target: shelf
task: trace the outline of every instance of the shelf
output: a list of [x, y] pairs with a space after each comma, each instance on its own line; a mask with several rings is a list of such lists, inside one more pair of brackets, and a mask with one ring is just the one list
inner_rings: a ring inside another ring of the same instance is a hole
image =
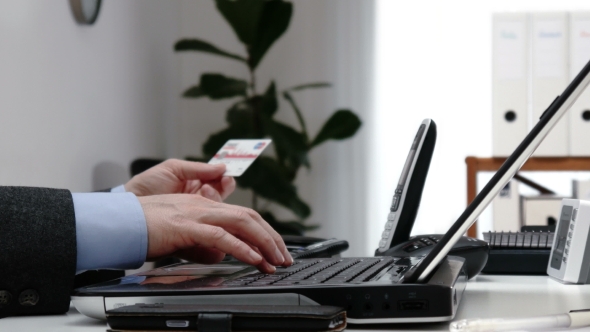
[[[522, 171], [590, 171], [590, 157], [532, 157], [519, 169]], [[465, 160], [467, 167], [467, 204], [470, 204], [476, 196], [477, 192], [477, 173], [481, 171], [497, 171], [505, 161], [507, 159], [502, 157], [483, 158], [468, 156]], [[477, 223], [474, 223], [468, 230], [467, 235], [471, 237], [477, 237]]]

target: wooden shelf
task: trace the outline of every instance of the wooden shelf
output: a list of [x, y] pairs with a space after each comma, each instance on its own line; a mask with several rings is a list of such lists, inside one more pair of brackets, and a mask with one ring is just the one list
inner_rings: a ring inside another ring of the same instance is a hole
[[[590, 157], [532, 157], [521, 167], [521, 171], [590, 171]], [[499, 169], [506, 159], [497, 157], [487, 158], [483, 158], [468, 156], [465, 160], [467, 167], [467, 204], [471, 204], [477, 193], [477, 173], [481, 171], [495, 171]], [[477, 237], [477, 223], [474, 223], [468, 231], [468, 236], [473, 237]]]

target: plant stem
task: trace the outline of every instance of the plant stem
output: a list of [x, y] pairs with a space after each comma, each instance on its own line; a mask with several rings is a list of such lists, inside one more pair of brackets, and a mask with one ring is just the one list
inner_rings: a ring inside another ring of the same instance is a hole
[[[251, 104], [253, 112], [253, 124], [254, 134], [256, 138], [262, 138], [262, 126], [261, 121], [260, 102], [253, 102]], [[256, 87], [256, 79], [255, 74], [252, 68], [249, 68], [250, 76], [250, 85], [252, 92], [252, 97], [257, 96]]]
[[296, 105], [295, 101], [289, 92], [285, 91], [283, 93], [284, 98], [289, 102], [293, 109], [296, 114], [298, 120], [300, 124], [302, 130], [302, 134], [304, 135], [306, 141], [309, 143], [309, 139], [306, 127], [305, 122], [297, 104]]
[[250, 76], [250, 87], [252, 91], [252, 95], [254, 96], [257, 94], [256, 89], [256, 81], [255, 74], [252, 68], [249, 68]]

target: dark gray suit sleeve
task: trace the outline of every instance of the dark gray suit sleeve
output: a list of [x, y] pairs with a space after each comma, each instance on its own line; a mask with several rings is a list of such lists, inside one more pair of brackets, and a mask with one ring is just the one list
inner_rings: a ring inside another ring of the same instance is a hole
[[67, 190], [25, 187], [0, 187], [0, 317], [31, 314], [48, 314], [63, 313], [69, 310], [70, 296], [76, 271], [76, 237], [75, 216], [71, 193]]

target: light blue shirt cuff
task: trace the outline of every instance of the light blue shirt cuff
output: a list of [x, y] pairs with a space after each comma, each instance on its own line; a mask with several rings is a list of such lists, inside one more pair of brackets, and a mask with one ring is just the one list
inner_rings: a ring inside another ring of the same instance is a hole
[[113, 193], [125, 193], [126, 191], [124, 185], [120, 185], [118, 186], [113, 188], [112, 187], [110, 192]]
[[140, 267], [145, 261], [147, 253], [147, 227], [144, 214], [138, 199], [133, 193], [115, 192], [107, 193], [98, 192], [94, 193], [72, 193], [76, 220], [77, 252], [77, 273], [93, 269], [134, 269]]

